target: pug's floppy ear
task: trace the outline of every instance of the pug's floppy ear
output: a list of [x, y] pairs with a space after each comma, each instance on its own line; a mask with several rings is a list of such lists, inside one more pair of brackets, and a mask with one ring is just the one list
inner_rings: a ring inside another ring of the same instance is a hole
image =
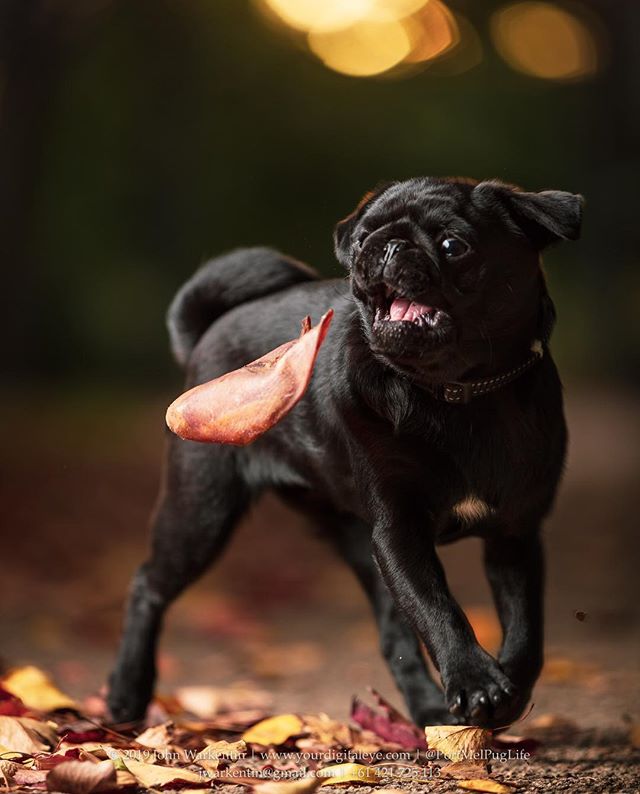
[[563, 240], [575, 240], [579, 239], [584, 200], [581, 195], [563, 191], [549, 190], [538, 192], [526, 192], [516, 187], [497, 181], [486, 181], [479, 184], [474, 188], [473, 197], [477, 204], [493, 210], [506, 217], [522, 232], [526, 235], [535, 247], [540, 250], [553, 243]]
[[334, 248], [337, 260], [346, 268], [349, 268], [352, 249], [352, 235], [356, 225], [362, 216], [367, 207], [372, 203], [372, 201], [380, 196], [394, 183], [389, 182], [379, 186], [365, 194], [356, 207], [354, 211], [336, 225], [334, 232]]

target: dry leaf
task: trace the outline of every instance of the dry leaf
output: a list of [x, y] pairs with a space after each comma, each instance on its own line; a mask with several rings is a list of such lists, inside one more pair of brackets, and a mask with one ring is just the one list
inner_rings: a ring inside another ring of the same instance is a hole
[[57, 739], [56, 734], [50, 725], [30, 718], [20, 717], [0, 716], [0, 744], [9, 750], [29, 754], [48, 751], [52, 745], [56, 744]]
[[20, 699], [24, 705], [31, 709], [46, 712], [64, 708], [77, 709], [77, 704], [57, 688], [41, 669], [33, 666], [25, 666], [13, 670], [2, 679], [2, 687], [7, 691]]
[[99, 762], [97, 764], [86, 761], [68, 761], [55, 766], [49, 773], [47, 777], [47, 790], [52, 791], [63, 792], [67, 794], [86, 794], [116, 787], [117, 780], [115, 767], [112, 762], [107, 760]]
[[12, 781], [16, 786], [31, 786], [35, 785], [39, 787], [39, 784], [43, 784], [46, 780], [48, 772], [43, 770], [38, 770], [21, 767], [14, 774]]
[[174, 695], [184, 710], [188, 711], [203, 719], [213, 718], [222, 712], [263, 709], [268, 707], [271, 702], [271, 696], [267, 693], [247, 687], [233, 686], [224, 689], [206, 686], [189, 686], [179, 688]]
[[382, 775], [380, 771], [375, 768], [356, 763], [347, 763], [323, 768], [317, 772], [318, 776], [323, 779], [322, 786], [356, 782], [369, 784], [379, 782]]
[[343, 746], [348, 746], [352, 744], [351, 734], [348, 726], [341, 722], [330, 718], [327, 714], [322, 713], [320, 714], [303, 716], [303, 731], [311, 735], [307, 738], [296, 741], [297, 746], [302, 749], [307, 749], [312, 747]]
[[457, 782], [458, 787], [467, 790], [479, 792], [485, 792], [489, 794], [510, 794], [514, 791], [513, 787], [498, 782], [498, 781], [487, 779], [473, 779], [463, 781], [461, 780]]
[[253, 790], [261, 794], [310, 794], [322, 784], [323, 780], [315, 775], [310, 775], [296, 780], [282, 781], [271, 781], [256, 785]]
[[365, 729], [371, 731], [381, 738], [399, 745], [407, 749], [426, 748], [424, 736], [419, 729], [392, 706], [376, 690], [370, 689], [371, 693], [377, 702], [377, 708], [372, 708], [357, 697], [353, 698], [350, 716], [351, 720]]
[[489, 777], [488, 768], [486, 763], [476, 762], [459, 761], [447, 764], [440, 767], [440, 777], [447, 777], [457, 779], [483, 779]]
[[136, 779], [143, 788], [179, 788], [183, 785], [197, 784], [202, 787], [206, 780], [203, 776], [195, 772], [183, 768], [161, 766], [150, 763], [145, 763], [128, 757], [123, 760], [126, 768]]
[[295, 735], [300, 734], [303, 730], [303, 722], [297, 715], [291, 714], [285, 714], [263, 720], [250, 728], [243, 734], [242, 739], [248, 743], [259, 744], [265, 746], [282, 744]]
[[12, 761], [2, 759], [4, 760], [0, 760], [0, 777], [4, 779], [7, 789], [9, 786], [9, 781], [20, 768], [19, 764], [15, 763]]
[[425, 734], [429, 750], [436, 750], [452, 761], [472, 761], [481, 759], [482, 751], [486, 750], [491, 738], [491, 732], [475, 726], [452, 726], [438, 725], [438, 726], [425, 726]]
[[246, 742], [242, 740], [234, 742], [223, 741], [213, 742], [208, 742], [204, 749], [196, 756], [195, 761], [198, 762], [202, 760], [215, 760], [221, 758], [236, 760], [246, 753]]
[[172, 737], [169, 731], [169, 727], [173, 723], [163, 723], [163, 724], [151, 727], [136, 737], [136, 742], [144, 747], [155, 748], [167, 748], [171, 743]]

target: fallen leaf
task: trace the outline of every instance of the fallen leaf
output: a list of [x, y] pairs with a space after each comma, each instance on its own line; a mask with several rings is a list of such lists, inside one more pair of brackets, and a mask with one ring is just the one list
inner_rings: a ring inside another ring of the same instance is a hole
[[20, 716], [25, 713], [27, 709], [19, 698], [7, 691], [4, 687], [0, 686], [0, 715], [13, 716]]
[[4, 779], [6, 787], [9, 788], [9, 782], [15, 773], [20, 769], [20, 765], [9, 760], [2, 759], [0, 762], [0, 776]]
[[43, 770], [36, 770], [22, 767], [15, 772], [12, 781], [16, 786], [29, 786], [41, 784], [45, 782], [49, 773]]
[[111, 761], [107, 760], [95, 764], [88, 761], [68, 761], [55, 766], [49, 773], [46, 780], [48, 790], [60, 792], [67, 794], [85, 794], [115, 788], [117, 780], [115, 767]]
[[0, 716], [0, 744], [12, 751], [30, 754], [48, 751], [52, 745], [56, 744], [57, 739], [56, 734], [52, 727], [46, 723], [31, 718], [23, 717]]
[[426, 749], [425, 737], [419, 729], [392, 706], [376, 691], [372, 689], [371, 692], [377, 703], [378, 709], [372, 708], [357, 697], [353, 698], [350, 716], [351, 720], [365, 729], [371, 731], [381, 738], [399, 745], [406, 749]]
[[457, 761], [444, 765], [440, 767], [440, 777], [447, 777], [457, 779], [483, 779], [489, 777], [488, 767], [487, 763], [461, 761]]
[[264, 746], [275, 745], [281, 745], [294, 735], [300, 734], [303, 730], [303, 722], [297, 715], [291, 714], [285, 714], [263, 720], [250, 728], [243, 734], [242, 738], [246, 743], [259, 744]]
[[303, 715], [303, 731], [310, 735], [296, 742], [297, 746], [302, 749], [314, 747], [347, 746], [351, 744], [351, 734], [348, 726], [341, 722], [330, 718], [327, 714]]
[[72, 760], [77, 761], [88, 760], [94, 763], [100, 761], [96, 757], [78, 747], [74, 747], [63, 752], [58, 752], [51, 754], [41, 754], [36, 759], [37, 768], [43, 770], [50, 770], [62, 763], [68, 762]]
[[136, 742], [143, 746], [153, 748], [166, 748], [171, 744], [172, 738], [169, 728], [173, 723], [163, 723], [160, 725], [154, 726], [149, 728], [136, 737]]
[[315, 775], [310, 775], [299, 779], [287, 781], [271, 781], [259, 784], [254, 787], [254, 791], [260, 794], [310, 794], [322, 784], [323, 780]]
[[18, 698], [30, 709], [46, 712], [58, 709], [74, 709], [78, 707], [76, 702], [59, 690], [42, 670], [34, 666], [24, 666], [11, 671], [1, 680], [3, 688]]
[[241, 740], [235, 742], [221, 741], [211, 743], [207, 743], [204, 749], [196, 756], [195, 761], [204, 760], [210, 760], [222, 758], [236, 760], [245, 754], [247, 749], [245, 741]]
[[303, 320], [300, 336], [280, 346], [251, 363], [191, 389], [177, 398], [169, 407], [166, 414], [166, 422], [169, 428], [181, 438], [194, 441], [224, 443], [244, 446], [252, 442], [280, 421], [302, 398], [310, 382], [318, 352], [328, 331], [334, 312], [330, 308], [312, 329], [309, 316]]
[[457, 782], [458, 787], [467, 790], [479, 792], [486, 792], [489, 794], [510, 794], [514, 791], [513, 787], [498, 782], [498, 781], [487, 779], [473, 779], [469, 780], [461, 780]]
[[202, 787], [206, 781], [202, 775], [187, 769], [163, 766], [150, 763], [145, 763], [128, 757], [123, 761], [127, 771], [131, 773], [143, 788], [178, 788], [195, 785]]
[[271, 696], [267, 693], [247, 687], [233, 686], [224, 689], [207, 686], [190, 686], [179, 688], [175, 694], [178, 701], [183, 709], [203, 719], [211, 718], [217, 716], [222, 712], [244, 711], [263, 709], [269, 706], [271, 702]]
[[322, 786], [356, 782], [369, 784], [379, 782], [382, 775], [381, 772], [372, 767], [356, 763], [346, 763], [323, 768], [316, 773], [319, 777], [323, 779]]
[[440, 753], [452, 761], [472, 761], [481, 759], [484, 752], [487, 748], [492, 735], [489, 731], [475, 726], [454, 726], [438, 725], [438, 726], [425, 726], [425, 735], [429, 750], [434, 750]]

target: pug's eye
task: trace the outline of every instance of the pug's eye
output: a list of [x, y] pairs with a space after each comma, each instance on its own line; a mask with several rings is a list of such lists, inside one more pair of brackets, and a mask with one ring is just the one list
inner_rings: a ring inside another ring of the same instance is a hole
[[453, 258], [459, 257], [468, 252], [469, 246], [463, 241], [454, 237], [446, 237], [441, 243], [441, 248], [447, 258]]

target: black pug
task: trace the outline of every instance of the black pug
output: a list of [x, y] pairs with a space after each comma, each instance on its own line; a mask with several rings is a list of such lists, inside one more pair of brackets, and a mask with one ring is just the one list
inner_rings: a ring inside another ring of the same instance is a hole
[[[110, 680], [109, 707], [116, 721], [141, 719], [154, 691], [156, 643], [166, 607], [218, 557], [249, 503], [269, 487], [311, 519], [353, 568], [371, 602], [379, 628], [382, 650], [416, 724], [461, 723], [503, 727], [517, 718], [526, 706], [543, 661], [543, 552], [539, 530], [552, 505], [563, 467], [567, 439], [560, 380], [548, 347], [555, 314], [540, 265], [540, 251], [552, 242], [579, 237], [582, 197], [558, 190], [530, 193], [497, 181], [419, 178], [384, 186], [367, 195], [335, 231], [335, 254], [350, 274], [347, 280], [320, 280], [306, 267], [269, 249], [239, 250], [205, 264], [178, 292], [167, 317], [175, 356], [187, 369], [187, 386], [202, 383], [253, 360], [298, 335], [301, 318], [310, 313], [314, 321], [332, 306], [336, 312], [309, 389], [297, 408], [253, 444], [242, 448], [169, 439], [167, 467], [154, 524], [151, 555], [134, 577], [119, 656]], [[471, 535], [484, 539], [484, 561], [504, 634], [497, 660], [481, 648], [465, 615], [450, 593], [435, 546]], [[425, 645], [442, 679], [443, 692], [428, 674], [420, 644]]]

